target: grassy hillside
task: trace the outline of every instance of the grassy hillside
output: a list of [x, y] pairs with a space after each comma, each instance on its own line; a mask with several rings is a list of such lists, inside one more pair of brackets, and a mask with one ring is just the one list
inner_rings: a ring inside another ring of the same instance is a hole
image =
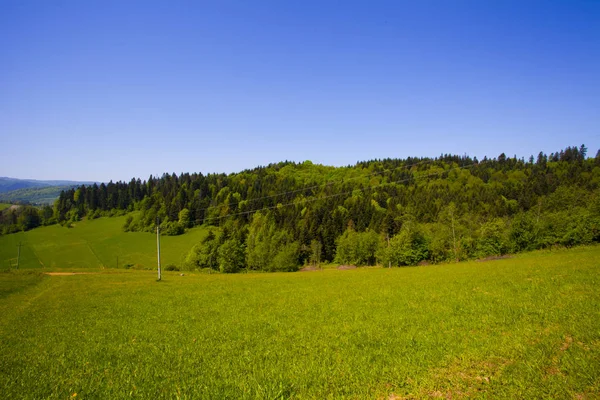
[[[527, 398], [594, 399], [600, 392], [600, 288], [598, 266], [600, 247], [530, 253], [511, 259], [414, 268], [337, 270], [303, 273], [216, 275], [166, 273], [163, 282], [156, 282], [153, 271], [106, 271], [93, 275], [47, 276], [33, 272], [0, 273], [0, 398], [183, 398], [205, 399], [284, 398], [307, 399]], [[94, 243], [109, 243], [85, 233], [86, 225], [73, 228]]]
[[12, 204], [4, 203], [0, 203], [0, 211], [4, 210], [5, 209], [10, 207], [11, 205]]
[[27, 188], [9, 191], [8, 192], [0, 193], [0, 201], [11, 202], [17, 202], [35, 204], [51, 204], [60, 196], [61, 191], [70, 189], [74, 186], [51, 186], [49, 187], [41, 187]]
[[93, 184], [94, 182], [75, 181], [61, 180], [45, 180], [23, 179], [14, 178], [6, 177], [0, 177], [0, 193], [29, 188], [40, 188], [54, 186], [67, 186], [71, 187], [78, 186], [84, 184]]
[[[122, 233], [125, 217], [114, 217], [78, 222], [71, 228], [55, 225], [9, 235], [0, 236], [0, 267], [5, 269], [10, 266], [11, 259], [17, 258], [17, 245], [22, 242], [20, 268], [39, 268], [43, 267], [55, 269], [116, 267], [118, 257], [121, 268], [126, 264], [137, 264], [147, 267], [155, 267], [157, 263], [156, 256], [156, 236], [149, 233]], [[192, 246], [204, 236], [205, 232], [203, 228], [195, 228], [183, 235], [174, 237], [161, 237], [161, 258], [163, 265], [180, 263]]]

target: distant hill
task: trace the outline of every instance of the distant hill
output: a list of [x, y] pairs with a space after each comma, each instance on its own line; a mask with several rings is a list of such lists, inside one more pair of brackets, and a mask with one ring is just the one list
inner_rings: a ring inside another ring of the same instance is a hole
[[35, 204], [51, 204], [58, 198], [62, 190], [66, 190], [83, 185], [93, 185], [94, 182], [84, 182], [60, 180], [43, 180], [21, 179], [6, 177], [0, 177], [0, 202], [14, 203], [17, 202]]
[[52, 204], [59, 196], [62, 190], [68, 190], [78, 185], [71, 185], [69, 186], [59, 186], [35, 187], [13, 190], [8, 192], [0, 193], [0, 203], [18, 203], [41, 204], [39, 205], [48, 204]]
[[62, 180], [45, 180], [23, 179], [4, 177], [0, 177], [0, 193], [3, 193], [21, 189], [52, 187], [63, 186], [74, 187], [85, 184], [86, 185], [90, 185], [96, 182], [85, 182]]

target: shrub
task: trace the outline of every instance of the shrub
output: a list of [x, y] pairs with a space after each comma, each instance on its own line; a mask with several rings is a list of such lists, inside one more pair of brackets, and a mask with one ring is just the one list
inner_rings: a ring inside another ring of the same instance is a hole
[[165, 268], [165, 271], [179, 271], [179, 269], [176, 265], [172, 264], [168, 264]]
[[349, 227], [337, 241], [337, 248], [335, 262], [342, 264], [351, 264], [359, 266], [372, 265], [376, 265], [376, 256], [378, 248], [380, 244], [380, 237], [373, 231], [367, 231], [359, 233]]
[[162, 225], [161, 229], [161, 233], [168, 236], [175, 236], [183, 234], [185, 230], [183, 226], [178, 222], [171, 221]]
[[278, 251], [269, 264], [269, 271], [282, 271], [291, 272], [299, 270], [299, 263], [298, 259], [300, 246], [297, 242], [293, 242], [282, 246]]
[[382, 249], [383, 264], [386, 265], [390, 264], [394, 266], [399, 266], [416, 265], [421, 261], [427, 259], [429, 254], [426, 241], [421, 231], [409, 224], [405, 224], [399, 234], [395, 235], [390, 241], [389, 246]]
[[243, 245], [236, 239], [228, 239], [218, 248], [218, 256], [217, 258], [220, 271], [226, 273], [233, 273], [238, 271], [244, 266], [245, 256]]

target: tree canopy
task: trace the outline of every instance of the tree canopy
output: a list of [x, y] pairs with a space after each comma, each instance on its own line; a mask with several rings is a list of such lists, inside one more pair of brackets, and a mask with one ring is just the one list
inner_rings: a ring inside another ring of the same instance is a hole
[[[158, 216], [165, 234], [178, 234], [195, 225], [211, 225], [215, 231], [207, 250], [196, 248], [188, 257], [194, 266], [234, 271], [243, 268], [266, 270], [293, 270], [296, 266], [316, 260], [359, 264], [412, 265], [421, 261], [437, 262], [482, 257], [558, 245], [571, 246], [600, 240], [600, 155], [587, 159], [587, 148], [582, 145], [546, 155], [541, 153], [526, 160], [501, 154], [496, 158], [479, 160], [467, 156], [443, 155], [433, 158], [384, 159], [359, 162], [355, 166], [333, 167], [309, 163], [282, 162], [231, 174], [165, 174], [160, 177], [80, 187], [63, 191], [54, 205], [52, 217], [58, 222], [138, 211], [123, 226], [126, 231], [153, 231]], [[21, 222], [26, 230], [37, 222]]]

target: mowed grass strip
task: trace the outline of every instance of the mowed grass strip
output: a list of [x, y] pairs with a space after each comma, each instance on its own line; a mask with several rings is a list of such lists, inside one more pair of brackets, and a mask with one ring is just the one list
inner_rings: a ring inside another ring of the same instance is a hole
[[526, 254], [510, 259], [413, 268], [337, 270], [301, 273], [216, 275], [165, 273], [163, 282], [156, 282], [154, 272], [132, 271], [66, 276], [47, 276], [34, 272], [0, 273], [0, 398], [112, 398], [178, 398], [201, 399], [230, 398], [355, 398], [389, 399], [416, 398], [598, 398], [600, 391], [600, 246]]
[[[135, 265], [141, 268], [151, 268], [157, 265], [156, 235], [146, 232], [123, 232], [122, 229], [126, 216], [110, 218], [106, 217], [89, 221], [85, 220], [75, 223], [72, 228], [54, 225], [8, 235], [0, 236], [0, 269], [8, 269], [16, 263], [19, 242], [21, 245], [20, 269], [36, 269], [41, 268], [53, 270], [93, 269], [114, 268], [118, 267], [123, 268], [126, 264]], [[170, 264], [181, 266], [185, 257], [191, 248], [207, 234], [206, 228], [198, 227], [189, 230], [182, 236], [161, 236], [161, 257], [163, 266]]]

